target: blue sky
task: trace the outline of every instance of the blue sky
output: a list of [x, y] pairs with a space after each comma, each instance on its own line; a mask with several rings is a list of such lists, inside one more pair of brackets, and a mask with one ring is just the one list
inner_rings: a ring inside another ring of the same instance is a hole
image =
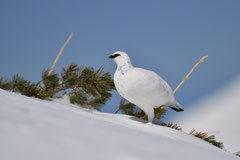
[[[174, 89], [185, 76], [195, 63], [204, 55], [208, 55], [210, 57], [194, 71], [190, 78], [179, 90], [176, 94], [176, 98], [186, 110], [190, 104], [213, 92], [227, 83], [231, 80], [240, 75], [239, 63], [240, 55], [240, 8], [240, 1], [236, 0], [203, 0], [199, 1], [185, 0], [180, 1], [176, 0], [169, 1], [157, 0], [159, 1], [123, 0], [119, 1], [111, 0], [94, 1], [90, 0], [82, 1], [61, 0], [57, 1], [13, 1], [1, 0], [0, 5], [0, 76], [9, 77], [16, 73], [20, 74], [29, 80], [38, 81], [40, 78], [42, 70], [51, 66], [61, 47], [71, 32], [73, 31], [74, 35], [72, 39], [65, 49], [59, 61], [56, 66], [57, 71], [72, 62], [96, 68], [102, 66], [113, 75], [115, 70], [116, 66], [108, 57], [112, 53], [119, 50], [127, 52], [130, 56], [134, 65], [143, 68], [155, 71], [165, 79], [171, 86]], [[120, 100], [120, 96], [114, 91], [112, 100], [108, 102], [102, 111], [109, 112], [114, 112], [116, 109]], [[169, 110], [167, 118], [173, 117], [178, 114]]]

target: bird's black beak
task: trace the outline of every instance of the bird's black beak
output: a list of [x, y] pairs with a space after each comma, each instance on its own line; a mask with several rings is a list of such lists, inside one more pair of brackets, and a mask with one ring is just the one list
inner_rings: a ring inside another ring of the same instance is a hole
[[112, 59], [113, 59], [121, 55], [119, 54], [114, 54], [108, 57]]
[[107, 58], [113, 59], [114, 57], [114, 55], [112, 55]]

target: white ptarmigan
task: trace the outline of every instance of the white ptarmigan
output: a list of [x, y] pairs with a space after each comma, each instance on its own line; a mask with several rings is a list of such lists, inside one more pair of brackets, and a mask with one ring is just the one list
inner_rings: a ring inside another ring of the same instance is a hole
[[158, 75], [155, 72], [147, 70], [141, 68], [137, 68], [132, 65], [129, 56], [124, 52], [119, 51], [112, 54], [109, 58], [113, 59], [116, 63], [117, 67], [116, 71], [114, 75], [114, 83], [119, 94], [125, 99], [141, 108], [148, 116], [148, 122], [152, 122], [154, 115], [154, 108], [158, 108], [159, 106], [164, 105], [168, 106], [176, 111], [183, 111], [183, 109], [175, 99], [171, 88], [165, 80], [164, 80]]

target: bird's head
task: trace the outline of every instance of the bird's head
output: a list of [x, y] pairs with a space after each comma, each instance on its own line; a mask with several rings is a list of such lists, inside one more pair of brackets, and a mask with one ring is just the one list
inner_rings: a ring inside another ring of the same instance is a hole
[[115, 52], [110, 56], [108, 57], [114, 60], [117, 64], [118, 65], [120, 65], [131, 64], [129, 56], [124, 52], [118, 51], [116, 52]]

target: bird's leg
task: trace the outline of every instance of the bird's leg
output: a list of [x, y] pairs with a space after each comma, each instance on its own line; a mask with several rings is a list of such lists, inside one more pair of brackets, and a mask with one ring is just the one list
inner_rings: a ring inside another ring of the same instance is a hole
[[143, 107], [148, 109], [144, 109], [145, 114], [147, 114], [148, 118], [148, 124], [152, 125], [152, 122], [154, 118], [154, 109], [149, 107]]
[[[148, 118], [148, 120], [147, 124], [151, 126], [153, 125], [153, 118]], [[149, 117], [149, 116], [148, 115], [148, 117]]]

